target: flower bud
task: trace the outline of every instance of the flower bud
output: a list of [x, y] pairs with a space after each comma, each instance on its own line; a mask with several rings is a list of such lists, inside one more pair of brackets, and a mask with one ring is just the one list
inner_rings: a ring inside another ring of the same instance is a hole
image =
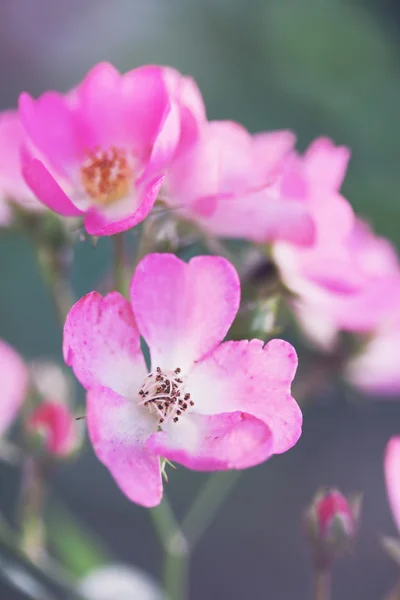
[[80, 442], [75, 418], [67, 405], [57, 402], [45, 400], [33, 410], [26, 421], [25, 428], [29, 441], [36, 449], [40, 448], [49, 454], [61, 458], [65, 458], [71, 455], [78, 449]]
[[304, 520], [306, 534], [311, 544], [315, 562], [318, 567], [326, 567], [338, 556], [342, 554], [349, 546], [356, 534], [360, 508], [360, 495], [349, 500], [336, 489], [318, 491], [305, 513]]

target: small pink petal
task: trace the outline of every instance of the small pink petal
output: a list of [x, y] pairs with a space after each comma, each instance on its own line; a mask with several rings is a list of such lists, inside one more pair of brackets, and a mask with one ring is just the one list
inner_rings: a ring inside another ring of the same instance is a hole
[[297, 366], [297, 358], [294, 348], [287, 342], [275, 338], [263, 347], [263, 341], [257, 340], [235, 342], [231, 341], [222, 344], [210, 354], [194, 366], [193, 370], [187, 378], [187, 387], [194, 402], [194, 411], [209, 415], [233, 411], [241, 411], [252, 415], [266, 424], [272, 433], [273, 441], [273, 453], [283, 453], [292, 447], [301, 435], [302, 416], [299, 406], [290, 394], [290, 388]]
[[[191, 415], [186, 415], [182, 421], [183, 428], [187, 417], [192, 417], [192, 424], [196, 430], [191, 436], [176, 435], [177, 428], [174, 422], [167, 432], [154, 433], [146, 445], [151, 451], [172, 461], [177, 462], [190, 469], [210, 471], [232, 469], [242, 469], [254, 466], [263, 462], [271, 456], [273, 448], [273, 440], [270, 430], [263, 422], [252, 416], [241, 412], [232, 412], [213, 416]], [[192, 435], [196, 438], [194, 444]]]
[[137, 407], [134, 402], [125, 399], [106, 388], [98, 388], [87, 392], [87, 422], [90, 438], [96, 454], [99, 459], [109, 470], [124, 494], [132, 501], [147, 507], [153, 507], [160, 503], [162, 496], [162, 484], [159, 458], [148, 450], [145, 445], [147, 439], [157, 428], [156, 423], [147, 412]]
[[171, 254], [152, 254], [147, 256], [139, 263], [131, 283], [131, 297], [133, 310], [141, 333], [150, 348], [153, 368], [159, 366], [165, 369], [186, 368], [211, 350], [224, 338], [238, 310], [240, 298], [240, 282], [234, 267], [224, 258], [212, 256], [195, 257], [187, 264]]
[[140, 347], [140, 337], [130, 305], [119, 293], [113, 292], [103, 297], [95, 291], [85, 296], [74, 305], [68, 314], [64, 328], [63, 350], [65, 362], [72, 367], [77, 378], [86, 389], [101, 386], [105, 386], [125, 396], [131, 396], [137, 393], [142, 384], [147, 372], [143, 356]]
[[303, 157], [306, 174], [313, 182], [313, 184], [334, 191], [338, 191], [343, 183], [351, 153], [347, 147], [343, 146], [337, 146], [328, 138], [321, 137], [315, 140], [308, 148]]
[[160, 130], [170, 107], [167, 91], [160, 67], [145, 66], [134, 69], [122, 76], [110, 63], [100, 63], [89, 72], [76, 90], [77, 100], [84, 120], [91, 131], [96, 144], [106, 148], [112, 145], [128, 145], [143, 159], [148, 156]]
[[63, 216], [79, 216], [83, 214], [72, 202], [41, 161], [31, 155], [29, 151], [25, 148], [21, 152], [22, 173], [27, 184], [35, 195], [39, 198], [41, 202], [51, 210]]
[[92, 140], [85, 124], [73, 103], [73, 95], [64, 95], [51, 91], [45, 93], [35, 101], [29, 94], [23, 93], [19, 99], [19, 115], [25, 131], [34, 147], [42, 153], [48, 161], [61, 175], [65, 176], [68, 170], [82, 158], [86, 149], [92, 145]]
[[13, 421], [24, 401], [28, 390], [28, 371], [26, 366], [19, 354], [9, 345], [0, 339], [0, 370], [1, 392], [0, 429], [0, 436], [4, 434]]
[[278, 240], [284, 240], [299, 245], [309, 246], [315, 240], [315, 227], [314, 222], [305, 203], [270, 197], [268, 189], [256, 193], [229, 199], [214, 201], [211, 205], [212, 210], [203, 210], [204, 217], [200, 221], [204, 229], [216, 235], [223, 237], [248, 239], [258, 243], [266, 243]]
[[279, 131], [263, 132], [253, 135], [253, 143], [255, 151], [259, 161], [262, 161], [269, 171], [271, 177], [278, 175], [288, 154], [293, 148], [296, 141], [296, 137], [294, 133], [288, 130], [277, 130]]
[[[21, 166], [20, 150], [25, 138], [23, 129], [20, 120], [16, 111], [6, 111], [0, 114], [0, 203], [8, 209], [8, 205], [3, 201], [7, 199], [19, 204], [26, 209], [36, 210], [44, 209], [43, 205], [39, 203], [25, 182], [22, 175]], [[4, 220], [0, 216], [0, 222]]]
[[396, 524], [398, 530], [400, 533], [400, 437], [398, 436], [390, 439], [387, 445], [386, 449], [384, 465], [387, 493], [392, 513], [393, 518]]

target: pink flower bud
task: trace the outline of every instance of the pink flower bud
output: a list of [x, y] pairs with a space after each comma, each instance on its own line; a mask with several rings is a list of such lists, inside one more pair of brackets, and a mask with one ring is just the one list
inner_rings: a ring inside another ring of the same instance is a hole
[[57, 457], [66, 457], [70, 455], [78, 448], [79, 442], [79, 438], [75, 418], [67, 405], [53, 401], [45, 401], [38, 405], [27, 419], [26, 426], [26, 430], [29, 436], [31, 442], [37, 442], [48, 453]]
[[319, 491], [306, 511], [305, 516], [305, 525], [306, 533], [312, 547], [315, 561], [318, 566], [325, 566], [330, 564], [334, 559], [345, 551], [356, 534], [360, 505], [360, 497], [349, 500], [336, 489]]

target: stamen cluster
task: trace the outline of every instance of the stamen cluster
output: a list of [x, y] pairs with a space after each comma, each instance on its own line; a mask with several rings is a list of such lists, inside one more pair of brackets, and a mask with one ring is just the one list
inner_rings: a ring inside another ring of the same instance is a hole
[[194, 402], [190, 398], [190, 393], [185, 392], [183, 380], [180, 377], [181, 370], [178, 366], [173, 372], [164, 373], [159, 366], [155, 371], [150, 373], [146, 378], [146, 380], [139, 392], [141, 399], [138, 406], [144, 406], [148, 408], [150, 413], [156, 413], [159, 418], [159, 426], [171, 420], [177, 424], [181, 415], [186, 412], [189, 406], [194, 406]]
[[112, 146], [106, 151], [98, 149], [90, 154], [85, 161], [81, 169], [82, 182], [88, 195], [99, 204], [106, 206], [125, 196], [128, 192], [131, 175], [131, 167], [125, 150]]

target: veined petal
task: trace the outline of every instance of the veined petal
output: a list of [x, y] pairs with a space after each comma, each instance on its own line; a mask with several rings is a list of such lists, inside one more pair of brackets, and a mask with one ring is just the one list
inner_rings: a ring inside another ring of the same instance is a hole
[[263, 341], [257, 340], [235, 342], [231, 341], [224, 343], [194, 366], [193, 371], [186, 377], [186, 384], [194, 404], [194, 411], [208, 415], [238, 411], [250, 414], [264, 422], [270, 428], [273, 438], [273, 453], [283, 453], [292, 447], [297, 441], [301, 433], [302, 415], [299, 407], [290, 394], [290, 386], [297, 367], [297, 357], [294, 349], [288, 342], [276, 339], [263, 346]]
[[171, 254], [150, 254], [139, 263], [131, 283], [131, 297], [133, 310], [141, 333], [150, 348], [153, 368], [159, 366], [163, 369], [173, 369], [180, 367], [183, 371], [214, 348], [225, 336], [237, 312], [240, 299], [240, 282], [234, 267], [224, 258], [212, 256], [195, 257], [188, 264]]
[[147, 438], [157, 430], [157, 423], [143, 408], [139, 408], [134, 402], [128, 401], [105, 387], [90, 390], [87, 395], [87, 422], [90, 438], [96, 454], [99, 459], [109, 470], [124, 494], [132, 501], [147, 507], [157, 506], [160, 502], [162, 495], [162, 484], [159, 458], [148, 450], [145, 445]]
[[142, 385], [147, 372], [144, 359], [140, 347], [140, 337], [130, 305], [119, 293], [113, 292], [104, 297], [96, 292], [91, 292], [76, 303], [69, 312], [64, 328], [63, 350], [65, 362], [72, 367], [77, 378], [86, 389], [101, 386], [105, 386], [126, 397], [134, 397]]
[[179, 423], [170, 422], [166, 431], [156, 433], [148, 440], [148, 447], [154, 452], [168, 459], [179, 463], [190, 469], [207, 471], [248, 468], [265, 461], [273, 452], [273, 437], [269, 428], [264, 422], [251, 415], [239, 411], [209, 416], [195, 414], [185, 415]]

